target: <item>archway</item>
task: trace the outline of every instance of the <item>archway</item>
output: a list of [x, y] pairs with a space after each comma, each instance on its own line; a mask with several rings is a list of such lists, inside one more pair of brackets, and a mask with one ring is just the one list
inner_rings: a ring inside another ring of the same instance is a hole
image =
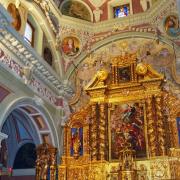
[[14, 169], [26, 169], [33, 168], [35, 167], [36, 157], [36, 149], [35, 145], [31, 143], [26, 143], [28, 144], [25, 144], [21, 147], [20, 148], [17, 153], [14, 161], [13, 168]]
[[[2, 148], [5, 150], [2, 154], [6, 158], [1, 158], [5, 167], [9, 167], [14, 169], [23, 169], [34, 168], [36, 158], [36, 154], [33, 153], [36, 146], [44, 142], [50, 144], [55, 145], [54, 140], [53, 132], [45, 114], [41, 112], [38, 108], [30, 104], [19, 104], [14, 107], [10, 112], [4, 122], [1, 132], [2, 132], [8, 135], [8, 137], [2, 145], [6, 147]], [[7, 162], [4, 162], [5, 160], [6, 159]]]

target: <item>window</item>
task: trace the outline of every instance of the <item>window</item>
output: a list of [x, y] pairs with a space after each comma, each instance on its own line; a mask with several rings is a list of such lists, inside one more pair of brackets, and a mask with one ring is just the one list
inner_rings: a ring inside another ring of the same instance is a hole
[[27, 42], [32, 46], [33, 46], [34, 40], [34, 32], [35, 30], [31, 23], [28, 21], [27, 21], [25, 29], [24, 38], [26, 42]]
[[128, 16], [130, 12], [130, 8], [129, 4], [127, 4], [123, 5], [114, 7], [114, 17], [116, 18]]
[[46, 47], [45, 49], [44, 47], [44, 51], [43, 55], [46, 62], [51, 66], [52, 66], [52, 63], [53, 59], [52, 54], [50, 49]]
[[151, 2], [147, 1], [147, 9], [151, 8], [150, 7], [150, 3]]

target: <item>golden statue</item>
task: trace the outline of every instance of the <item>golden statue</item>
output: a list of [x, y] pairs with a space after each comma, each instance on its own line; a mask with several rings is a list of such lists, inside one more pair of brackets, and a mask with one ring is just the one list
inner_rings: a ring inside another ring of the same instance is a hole
[[48, 161], [49, 157], [47, 155], [43, 155], [45, 156], [42, 156], [43, 161], [42, 159], [41, 164], [41, 171], [40, 176], [41, 180], [46, 180], [47, 178], [48, 171], [49, 165]]
[[78, 129], [79, 130], [78, 128], [77, 130], [73, 136], [72, 142], [73, 140], [72, 146], [73, 144], [74, 155], [73, 156], [77, 159], [79, 156], [79, 151], [81, 143], [79, 137]]
[[56, 176], [55, 177], [56, 171], [55, 173], [56, 167], [56, 157], [57, 149], [50, 145], [46, 143], [42, 143], [44, 144], [39, 145], [36, 150], [37, 152], [36, 169], [36, 180], [47, 180], [48, 173], [48, 169], [50, 169], [50, 178], [51, 180], [55, 180]]

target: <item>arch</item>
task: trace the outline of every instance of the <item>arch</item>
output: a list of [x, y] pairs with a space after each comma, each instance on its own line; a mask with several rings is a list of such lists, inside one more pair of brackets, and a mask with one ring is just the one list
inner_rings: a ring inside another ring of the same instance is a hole
[[[43, 119], [47, 126], [47, 129], [42, 129], [42, 132], [39, 128], [37, 123], [33, 121], [32, 117], [30, 116], [29, 116], [36, 128], [38, 132], [42, 135], [45, 135], [47, 132], [50, 133], [50, 137], [52, 141], [52, 145], [56, 146], [59, 150], [59, 143], [57, 130], [56, 130], [54, 122], [51, 116], [48, 111], [45, 107], [46, 106], [41, 105], [37, 105], [34, 98], [21, 97], [23, 98], [16, 99], [9, 104], [4, 111], [4, 115], [3, 113], [1, 117], [2, 119], [0, 126], [0, 129], [2, 129], [2, 127], [7, 118], [13, 110], [18, 109], [19, 109], [24, 112], [25, 112], [27, 116], [29, 114], [23, 108], [28, 106], [31, 107], [41, 115]], [[40, 137], [41, 143], [43, 138], [43, 137], [42, 136]]]
[[[80, 0], [72, 0], [74, 1], [70, 0], [64, 0], [61, 4], [60, 8], [59, 8], [62, 14], [63, 14], [62, 11], [63, 6], [67, 3], [71, 1], [74, 2], [78, 2], [79, 4], [83, 4], [87, 9], [90, 15], [90, 21], [93, 22], [93, 14], [91, 8], [84, 2]], [[70, 16], [73, 17], [75, 16]], [[87, 19], [82, 19], [85, 20]], [[66, 15], [65, 13], [64, 15]], [[81, 19], [80, 17], [79, 19]]]
[[[155, 35], [151, 33], [141, 32], [127, 32], [129, 33], [124, 33], [112, 36], [109, 37], [99, 42], [98, 42], [91, 47], [91, 51], [90, 53], [94, 52], [104, 46], [116, 41], [126, 39], [137, 38], [154, 39], [155, 41]], [[80, 64], [89, 54], [85, 50], [79, 57], [76, 62], [75, 65], [76, 66], [70, 66], [70, 67], [66, 73], [66, 79], [70, 79], [70, 78], [74, 71]], [[172, 48], [172, 50], [174, 46], [176, 50], [180, 48], [176, 45], [171, 43], [173, 42], [172, 41], [164, 38], [165, 37], [159, 36], [160, 43], [161, 42], [162, 42], [166, 44]], [[174, 68], [175, 64], [174, 62], [172, 68], [176, 69]], [[175, 80], [178, 81], [178, 79], [174, 77]]]
[[33, 168], [35, 167], [36, 155], [35, 145], [32, 143], [27, 143], [23, 145], [22, 145], [17, 152], [15, 158], [13, 165], [13, 169], [26, 169]]

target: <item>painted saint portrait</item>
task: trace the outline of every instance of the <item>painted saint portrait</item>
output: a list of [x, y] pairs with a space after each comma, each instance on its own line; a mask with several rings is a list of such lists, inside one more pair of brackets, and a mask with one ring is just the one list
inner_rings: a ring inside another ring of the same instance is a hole
[[129, 82], [131, 79], [131, 71], [129, 66], [127, 67], [118, 68], [118, 69], [119, 77], [118, 75], [119, 79], [119, 82]]
[[111, 160], [115, 160], [119, 159], [119, 152], [124, 149], [123, 148], [125, 143], [130, 143], [132, 147], [136, 152], [136, 156], [137, 158], [146, 157], [146, 145], [145, 141], [144, 122], [144, 109], [142, 104], [138, 103], [127, 103], [129, 104], [125, 104], [117, 105], [115, 106], [114, 110], [111, 111], [110, 115], [110, 119], [111, 139]]
[[69, 56], [73, 56], [77, 55], [80, 49], [80, 44], [79, 40], [75, 37], [74, 37], [70, 36], [72, 37], [67, 37], [63, 39], [62, 44], [62, 50], [65, 55]]
[[89, 11], [85, 5], [84, 4], [77, 1], [68, 1], [66, 2], [62, 5], [61, 10], [62, 14], [65, 15], [80, 19], [88, 21], [91, 21], [91, 16]]
[[71, 144], [70, 148], [71, 156], [75, 155], [76, 154], [80, 155], [81, 157], [83, 154], [83, 128], [81, 127], [79, 128], [71, 128]]
[[180, 117], [177, 117], [176, 119], [177, 123], [177, 128], [178, 136], [179, 146], [180, 144]]
[[178, 17], [174, 15], [169, 15], [171, 16], [168, 16], [165, 20], [164, 24], [166, 33], [170, 36], [175, 37], [179, 36], [180, 34], [180, 29]]
[[19, 11], [14, 4], [11, 3], [9, 4], [7, 9], [10, 14], [11, 15], [13, 19], [12, 25], [18, 32], [20, 30], [21, 26], [21, 19]]

